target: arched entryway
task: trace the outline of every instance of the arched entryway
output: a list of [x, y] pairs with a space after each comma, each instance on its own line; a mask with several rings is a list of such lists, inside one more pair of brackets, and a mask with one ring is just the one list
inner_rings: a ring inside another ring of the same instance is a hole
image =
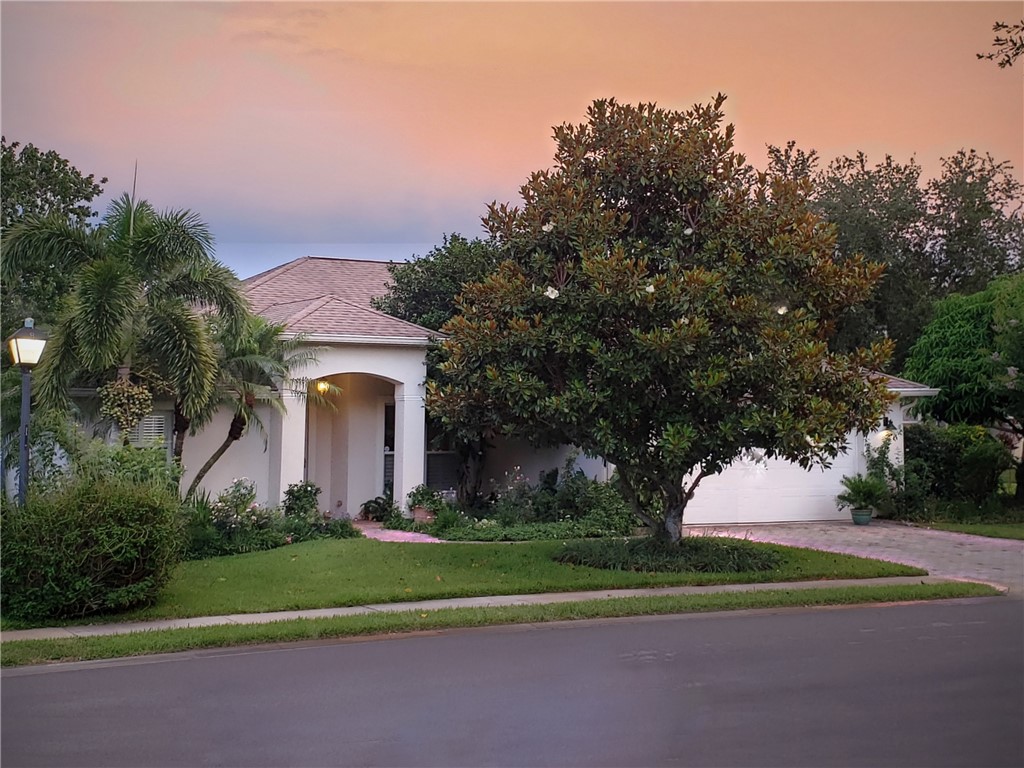
[[[381, 377], [362, 373], [343, 373], [320, 378], [339, 388], [340, 394], [329, 395], [335, 406], [335, 411], [313, 405], [307, 409], [307, 478], [321, 488], [321, 507], [329, 509], [334, 516], [356, 517], [362, 503], [383, 493], [388, 487], [394, 491], [399, 450], [398, 439], [396, 390], [403, 389], [402, 385]], [[422, 453], [423, 447], [420, 441], [418, 453]]]

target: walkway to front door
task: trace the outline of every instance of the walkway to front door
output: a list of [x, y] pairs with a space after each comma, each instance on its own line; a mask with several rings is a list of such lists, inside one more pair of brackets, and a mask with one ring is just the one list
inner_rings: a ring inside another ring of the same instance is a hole
[[379, 522], [357, 520], [352, 523], [366, 538], [389, 542], [426, 543], [443, 543], [440, 539], [421, 533], [387, 529]]

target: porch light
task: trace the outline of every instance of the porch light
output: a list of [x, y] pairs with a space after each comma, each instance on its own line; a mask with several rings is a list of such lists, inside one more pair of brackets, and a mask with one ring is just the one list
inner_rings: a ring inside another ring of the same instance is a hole
[[318, 392], [322, 395], [326, 394], [330, 388], [329, 382], [321, 379], [317, 381], [316, 387]]

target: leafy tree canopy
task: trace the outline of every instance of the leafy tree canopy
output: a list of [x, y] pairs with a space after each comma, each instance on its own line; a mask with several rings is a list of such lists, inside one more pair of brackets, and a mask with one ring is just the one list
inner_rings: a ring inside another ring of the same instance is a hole
[[846, 353], [829, 351], [828, 342], [842, 313], [867, 298], [884, 269], [857, 256], [834, 262], [835, 233], [808, 208], [809, 181], [755, 171], [733, 147], [734, 127], [724, 126], [723, 95], [712, 103], [681, 112], [600, 100], [589, 107], [587, 123], [556, 127], [555, 167], [532, 174], [521, 190], [522, 206], [492, 205], [484, 223], [505, 261], [493, 275], [464, 289], [459, 314], [447, 324], [442, 379], [430, 385], [430, 407], [450, 424], [464, 423], [480, 411], [495, 414], [502, 427], [541, 444], [573, 444], [615, 463], [637, 516], [672, 540], [679, 539], [685, 507], [703, 477], [720, 472], [750, 447], [808, 466], [829, 462], [843, 447], [850, 429], [870, 429], [882, 415], [888, 396], [884, 384], [867, 379], [862, 371], [882, 366], [892, 347], [887, 342]]
[[981, 290], [990, 280], [1019, 268], [1024, 242], [1024, 221], [1021, 216], [1021, 203], [1024, 193], [1010, 166], [973, 150], [962, 150], [942, 161], [942, 175], [922, 185], [920, 166], [913, 160], [903, 165], [888, 157], [872, 166], [863, 153], [834, 160], [825, 169], [818, 169], [818, 154], [797, 149], [792, 141], [784, 148], [768, 147], [772, 171], [790, 178], [807, 178], [813, 181], [812, 209], [837, 227], [837, 256], [840, 260], [859, 253], [886, 265], [886, 272], [874, 295], [864, 305], [852, 308], [841, 317], [832, 346], [845, 351], [886, 336], [896, 343], [891, 370], [900, 370], [909, 350], [930, 318], [933, 301], [953, 293]]
[[[54, 150], [42, 151], [30, 143], [24, 146], [17, 142], [8, 143], [5, 137], [0, 137], [0, 232], [6, 233], [11, 227], [29, 217], [55, 217], [71, 225], [85, 225], [96, 214], [89, 205], [101, 193], [107, 178], [96, 179], [93, 174], [84, 175]], [[43, 259], [30, 264], [7, 276], [4, 287], [4, 298], [0, 312], [0, 330], [5, 338], [20, 326], [25, 317], [32, 316], [40, 326], [54, 322], [59, 301], [70, 291], [70, 276], [51, 260]]]
[[976, 424], [1002, 424], [1024, 437], [1024, 292], [1024, 273], [994, 281], [984, 290], [967, 296], [953, 295], [939, 302], [933, 319], [911, 351], [905, 370], [906, 376], [941, 389], [940, 395], [923, 401], [922, 409], [943, 421]]
[[458, 234], [444, 235], [443, 244], [434, 248], [424, 256], [415, 258], [409, 262], [390, 264], [388, 268], [391, 278], [387, 294], [372, 300], [374, 308], [399, 318], [438, 331], [457, 311], [456, 301], [464, 284], [481, 280], [497, 267], [498, 259], [494, 248], [487, 242], [476, 238], [470, 240]]

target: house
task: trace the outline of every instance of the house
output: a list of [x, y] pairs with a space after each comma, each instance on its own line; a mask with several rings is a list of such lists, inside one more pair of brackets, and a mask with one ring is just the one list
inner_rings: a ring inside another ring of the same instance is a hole
[[[334, 411], [309, 405], [305, 400], [285, 393], [286, 415], [265, 409], [266, 435], [253, 428], [233, 446], [205, 478], [202, 485], [213, 494], [228, 486], [234, 477], [246, 476], [257, 482], [262, 503], [278, 504], [289, 484], [309, 479], [321, 488], [320, 505], [335, 515], [356, 516], [363, 502], [378, 495], [390, 484], [399, 502], [421, 482], [442, 490], [456, 485], [457, 459], [450, 451], [428, 449], [424, 403], [425, 353], [432, 332], [371, 309], [370, 298], [383, 294], [390, 277], [386, 263], [306, 256], [244, 280], [244, 289], [254, 311], [303, 335], [322, 350], [315, 365], [304, 371], [313, 386], [326, 381], [340, 388]], [[763, 461], [748, 455], [719, 476], [705, 478], [686, 511], [687, 523], [737, 523], [844, 518], [834, 505], [842, 476], [864, 470], [865, 445], [879, 445], [887, 432], [892, 430], [894, 459], [902, 460], [902, 426], [908, 406], [917, 398], [937, 392], [913, 382], [887, 377], [889, 388], [899, 396], [878, 431], [869, 435], [851, 434], [846, 452], [828, 469], [807, 471], [783, 461]], [[488, 455], [487, 477], [499, 483], [506, 474], [517, 473], [535, 481], [541, 471], [562, 465], [567, 449], [535, 449], [523, 440], [501, 440]], [[224, 412], [199, 435], [187, 439], [184, 452], [185, 484], [222, 441], [232, 414]], [[577, 464], [590, 476], [605, 480], [614, 469], [598, 458], [581, 457]], [[152, 428], [152, 437], [169, 426], [169, 415], [157, 412], [140, 426], [139, 438]]]

